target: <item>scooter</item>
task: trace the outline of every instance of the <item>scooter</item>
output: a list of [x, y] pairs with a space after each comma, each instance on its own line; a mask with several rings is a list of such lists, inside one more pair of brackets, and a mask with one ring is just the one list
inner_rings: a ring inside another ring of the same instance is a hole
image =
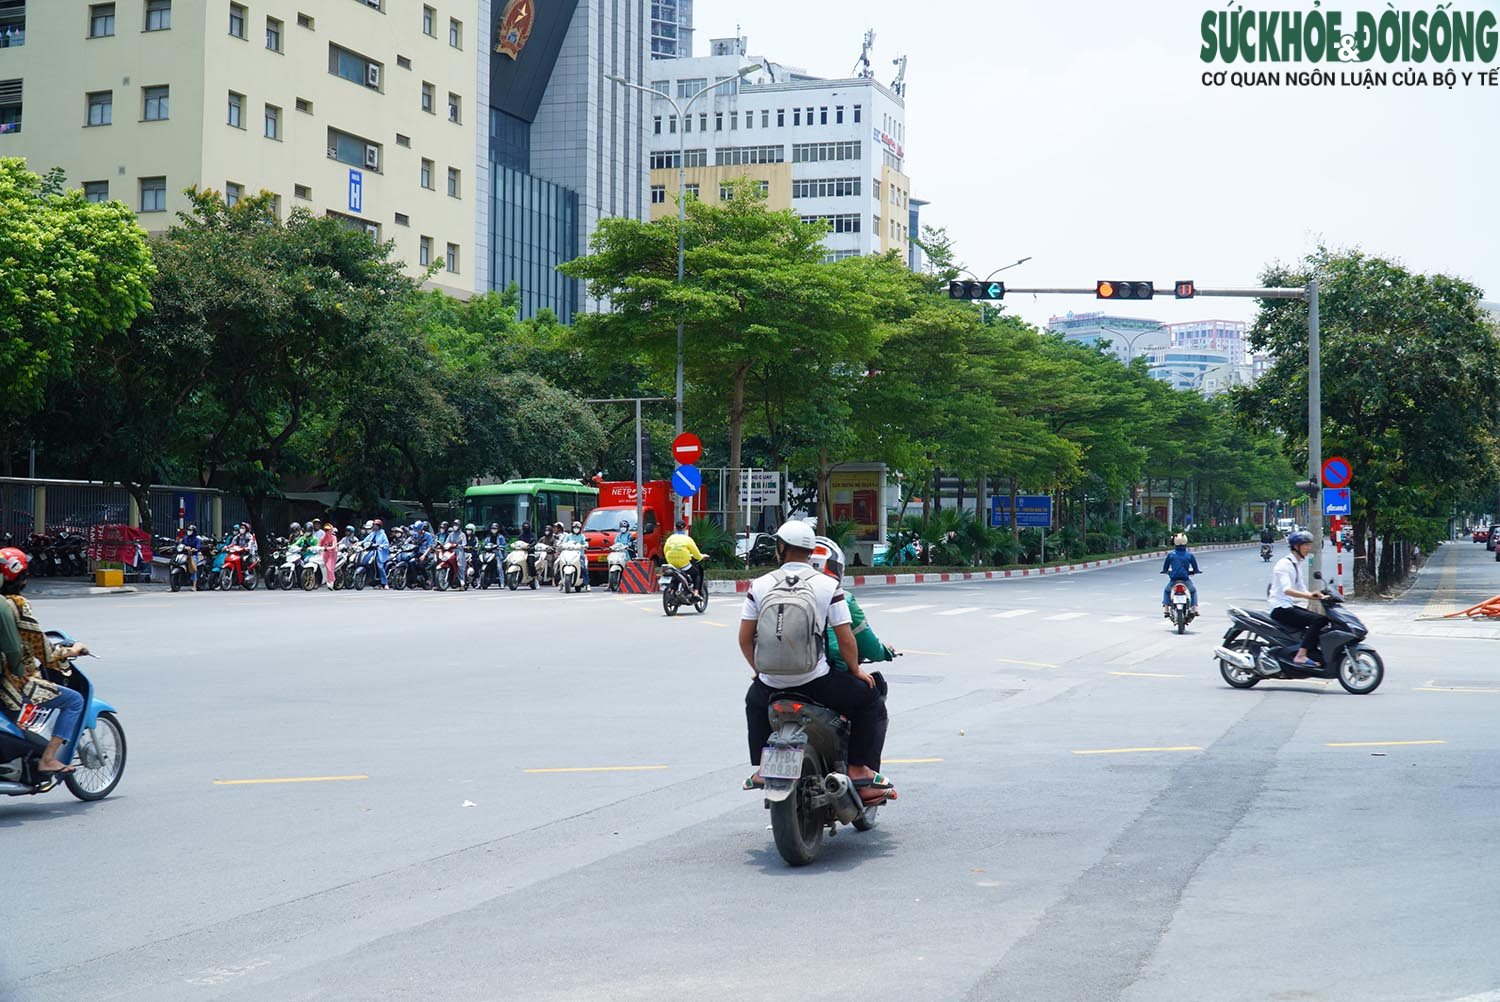
[[629, 547], [622, 543], [613, 543], [610, 548], [607, 555], [608, 567], [608, 591], [618, 593], [621, 589], [621, 582], [625, 565], [629, 562]]
[[1179, 636], [1185, 632], [1186, 625], [1199, 616], [1193, 609], [1193, 603], [1190, 591], [1185, 581], [1178, 580], [1171, 583], [1168, 595], [1169, 607], [1166, 616], [1171, 620]]
[[323, 585], [326, 569], [323, 561], [321, 548], [312, 544], [303, 550], [303, 559], [300, 574], [300, 585], [304, 591], [311, 591], [315, 590]]
[[582, 591], [589, 585], [583, 566], [585, 545], [575, 542], [564, 542], [560, 547], [557, 572], [560, 584], [564, 593], [574, 593]]
[[1272, 544], [1268, 543], [1261, 543], [1260, 554], [1263, 562], [1268, 562], [1274, 557], [1274, 550]]
[[177, 543], [169, 571], [169, 587], [171, 592], [179, 592], [183, 586], [193, 587], [194, 583], [192, 570], [189, 562], [193, 551], [187, 544]]
[[450, 589], [459, 587], [460, 583], [456, 544], [444, 543], [439, 548], [434, 576], [434, 583], [438, 591], [446, 591]]
[[530, 547], [535, 563], [535, 576], [533, 585], [550, 586], [554, 583], [553, 547], [539, 540]]
[[[832, 838], [839, 823], [851, 825], [858, 831], [869, 831], [875, 826], [878, 809], [884, 800], [866, 803], [847, 774], [849, 720], [791, 690], [775, 699], [768, 709], [772, 735], [762, 753], [760, 771], [775, 844], [784, 861], [796, 867], [812, 862], [820, 849], [825, 827]], [[879, 671], [872, 674], [883, 697], [888, 685]]]
[[680, 607], [690, 605], [699, 613], [705, 612], [708, 604], [708, 597], [706, 583], [703, 591], [695, 600], [693, 583], [685, 569], [680, 569], [668, 563], [663, 563], [660, 568], [659, 585], [662, 591], [664, 612], [668, 616], [674, 616]]
[[246, 590], [255, 590], [259, 580], [258, 574], [259, 566], [256, 556], [250, 553], [247, 547], [236, 544], [230, 544], [226, 548], [219, 576], [219, 587], [226, 592], [236, 585]]
[[1214, 650], [1223, 679], [1233, 688], [1250, 689], [1263, 679], [1336, 679], [1346, 691], [1357, 695], [1373, 693], [1383, 680], [1384, 666], [1380, 654], [1363, 643], [1369, 632], [1363, 623], [1343, 606], [1342, 598], [1326, 591], [1321, 599], [1329, 624], [1319, 636], [1318, 663], [1295, 664], [1294, 657], [1301, 644], [1302, 630], [1288, 628], [1265, 614], [1232, 607], [1228, 610], [1231, 621], [1222, 645]]
[[482, 544], [477, 557], [477, 570], [476, 575], [478, 587], [482, 590], [487, 590], [491, 585], [500, 583], [500, 573], [498, 559], [499, 549], [493, 541], [489, 541]]
[[517, 540], [511, 543], [505, 559], [504, 579], [507, 588], [514, 591], [524, 584], [535, 590], [536, 580], [531, 570], [528, 558], [530, 547], [525, 541]]
[[378, 558], [379, 548], [369, 541], [361, 541], [360, 550], [352, 577], [352, 585], [355, 590], [362, 590], [368, 585], [377, 585], [380, 579], [378, 564]]
[[263, 565], [265, 576], [265, 584], [268, 590], [276, 590], [280, 585], [280, 571], [290, 540], [268, 537], [267, 541], [269, 550], [267, 559]]
[[[61, 774], [39, 772], [39, 762], [52, 735], [61, 711], [27, 704], [15, 717], [0, 708], [0, 796], [29, 796], [49, 792], [62, 782], [75, 797], [86, 802], [105, 798], [118, 786], [126, 761], [126, 741], [114, 707], [98, 698], [88, 678], [70, 661], [71, 674], [65, 677], [51, 672], [51, 680], [80, 693], [85, 703], [74, 733], [61, 735], [64, 739], [58, 758], [78, 766], [73, 772]], [[55, 644], [72, 645], [72, 638], [58, 631], [46, 631]]]

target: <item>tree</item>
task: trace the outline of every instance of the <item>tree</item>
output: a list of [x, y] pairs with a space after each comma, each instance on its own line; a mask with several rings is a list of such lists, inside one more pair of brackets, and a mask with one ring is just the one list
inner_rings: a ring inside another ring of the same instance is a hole
[[0, 370], [5, 372], [6, 390], [0, 402], [0, 455], [8, 476], [12, 457], [53, 385], [68, 377], [103, 337], [121, 332], [149, 306], [147, 283], [154, 272], [143, 234], [128, 207], [118, 202], [89, 203], [80, 191], [63, 191], [60, 171], [43, 178], [27, 170], [22, 159], [0, 157]]

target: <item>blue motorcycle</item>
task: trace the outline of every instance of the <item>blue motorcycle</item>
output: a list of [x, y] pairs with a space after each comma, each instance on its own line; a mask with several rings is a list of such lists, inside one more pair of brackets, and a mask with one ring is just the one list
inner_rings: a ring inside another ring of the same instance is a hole
[[[82, 694], [85, 706], [75, 733], [60, 735], [65, 739], [58, 758], [76, 765], [76, 770], [65, 774], [41, 773], [38, 766], [59, 712], [28, 705], [16, 717], [0, 706], [0, 796], [29, 796], [49, 792], [58, 785], [59, 777], [73, 795], [84, 801], [100, 800], [109, 795], [119, 783], [126, 763], [126, 739], [113, 706], [98, 698], [88, 678], [70, 661], [72, 672], [65, 680], [55, 676], [53, 680]], [[54, 644], [72, 645], [73, 639], [58, 631], [46, 632]]]

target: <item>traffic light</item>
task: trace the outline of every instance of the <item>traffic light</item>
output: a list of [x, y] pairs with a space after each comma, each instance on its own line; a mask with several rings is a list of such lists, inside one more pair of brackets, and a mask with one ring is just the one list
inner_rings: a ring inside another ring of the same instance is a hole
[[1154, 284], [1149, 282], [1105, 280], [1096, 282], [1096, 298], [1112, 300], [1151, 300], [1154, 295]]
[[970, 281], [950, 281], [948, 289], [949, 298], [957, 300], [984, 301], [992, 301], [1004, 299], [1005, 289], [1004, 283], [995, 281], [988, 282]]
[[1192, 280], [1180, 280], [1175, 283], [1175, 297], [1178, 299], [1189, 299], [1194, 298], [1196, 293], [1195, 284]]

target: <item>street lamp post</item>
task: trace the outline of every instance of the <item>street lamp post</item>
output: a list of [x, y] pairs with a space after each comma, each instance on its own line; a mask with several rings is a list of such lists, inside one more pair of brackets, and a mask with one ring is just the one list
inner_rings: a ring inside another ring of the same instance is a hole
[[[762, 64], [757, 63], [743, 68], [733, 77], [728, 77], [703, 87], [690, 97], [685, 105], [680, 105], [670, 94], [629, 81], [618, 75], [608, 75], [608, 79], [625, 87], [662, 98], [672, 106], [679, 122], [678, 181], [678, 223], [677, 282], [680, 287], [683, 282], [685, 265], [684, 229], [685, 225], [685, 139], [687, 124], [686, 114], [700, 97], [727, 83], [738, 81], [753, 72], [762, 68]], [[679, 312], [676, 328], [675, 406], [675, 433], [680, 436], [683, 431], [684, 325]]]
[[1101, 325], [1100, 329], [1127, 339], [1127, 355], [1124, 361], [1128, 365], [1133, 359], [1134, 346], [1137, 340], [1145, 335], [1159, 332], [1168, 329], [1166, 325], [1157, 325], [1156, 327], [1144, 329], [1131, 336], [1125, 331]]

